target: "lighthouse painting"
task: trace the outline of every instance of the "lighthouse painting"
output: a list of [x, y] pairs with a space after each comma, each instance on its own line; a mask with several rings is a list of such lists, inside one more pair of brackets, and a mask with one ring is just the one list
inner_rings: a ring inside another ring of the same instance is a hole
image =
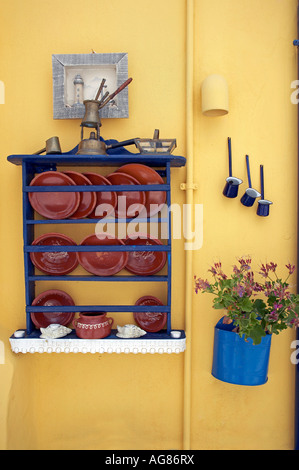
[[74, 106], [81, 105], [82, 105], [84, 100], [83, 96], [83, 92], [84, 82], [80, 74], [76, 74], [76, 75], [73, 82], [74, 86]]
[[[127, 54], [123, 53], [101, 54], [94, 53], [90, 54], [52, 55], [53, 75], [53, 89], [54, 119], [63, 119], [82, 118], [84, 115], [84, 101], [95, 99], [96, 94], [103, 79], [105, 79], [105, 84], [98, 99], [101, 99], [106, 93], [110, 94], [120, 86], [128, 77], [128, 61]], [[119, 94], [106, 105], [101, 111], [101, 118], [119, 118], [128, 117], [128, 89], [124, 89], [122, 93]]]

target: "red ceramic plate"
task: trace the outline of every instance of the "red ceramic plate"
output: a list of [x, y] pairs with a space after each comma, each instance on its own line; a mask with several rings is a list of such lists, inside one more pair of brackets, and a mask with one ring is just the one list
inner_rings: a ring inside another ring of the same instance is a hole
[[[152, 332], [152, 333], [160, 331], [165, 325], [167, 321], [167, 312], [134, 312], [133, 315], [135, 320], [139, 326], [143, 329], [148, 332]], [[159, 306], [164, 304], [157, 298], [152, 296], [143, 296], [136, 301], [135, 306]]]
[[[117, 196], [115, 192], [96, 192], [97, 198], [96, 205], [93, 211], [89, 215], [90, 218], [94, 218], [99, 219], [107, 216], [113, 213], [116, 207], [117, 201]], [[88, 172], [83, 175], [88, 178], [92, 185], [111, 185], [110, 181], [101, 175], [96, 173]]]
[[[78, 219], [86, 217], [94, 210], [96, 203], [97, 197], [95, 192], [79, 192], [80, 199], [80, 203], [78, 208], [75, 212], [70, 218], [73, 219]], [[82, 186], [87, 185], [92, 185], [89, 179], [81, 173], [73, 171], [67, 171], [63, 173], [71, 178], [76, 185]]]
[[[152, 184], [164, 184], [164, 182], [160, 175], [152, 168], [142, 164], [135, 163], [131, 163], [123, 166], [118, 169], [118, 172], [125, 173], [135, 178], [139, 183], [143, 185]], [[159, 212], [163, 207], [165, 203], [166, 199], [166, 192], [162, 191], [146, 191], [146, 200], [145, 204], [147, 211], [147, 215], [153, 215]]]
[[[45, 328], [53, 323], [62, 325], [66, 326], [73, 320], [75, 313], [67, 312], [31, 312], [31, 318], [34, 324], [38, 328]], [[35, 298], [31, 306], [74, 306], [75, 304], [72, 298], [68, 294], [63, 291], [54, 289], [52, 290], [48, 290], [42, 293]]]
[[[78, 192], [38, 192], [30, 193], [29, 191], [29, 200], [33, 208], [41, 215], [49, 219], [64, 219], [74, 214], [80, 203], [80, 196]], [[38, 174], [34, 177], [29, 186], [64, 186], [75, 185], [72, 179], [60, 172], [54, 171], [49, 171]]]
[[[167, 256], [165, 251], [160, 252], [156, 251], [136, 251], [134, 252], [129, 252], [128, 263], [127, 261], [126, 269], [135, 274], [140, 275], [151, 275], [157, 273], [165, 266]], [[125, 245], [162, 245], [161, 241], [149, 235], [145, 235], [139, 234], [139, 238], [136, 238], [136, 236], [129, 237], [124, 241]]]
[[[93, 274], [100, 276], [110, 276], [116, 274], [124, 268], [128, 259], [128, 252], [110, 252], [108, 251], [104, 252], [98, 251], [96, 252], [78, 252], [77, 254], [78, 260], [84, 269]], [[82, 241], [81, 245], [95, 245], [99, 246], [114, 245], [124, 245], [123, 241], [116, 238], [111, 235], [105, 233], [105, 234], [92, 235], [87, 237]]]
[[[32, 262], [36, 268], [45, 273], [53, 275], [64, 275], [69, 273], [77, 267], [78, 263], [77, 257], [75, 252], [30, 252], [30, 257]], [[64, 235], [57, 233], [47, 233], [35, 239], [32, 245], [42, 245], [65, 246], [76, 246], [76, 243], [70, 238]]]
[[[115, 212], [118, 217], [123, 218], [131, 218], [135, 217], [141, 213], [144, 208], [146, 200], [145, 192], [141, 191], [125, 191], [123, 192], [117, 192], [118, 197], [118, 201], [117, 206]], [[112, 185], [139, 185], [140, 183], [133, 177], [128, 174], [117, 172], [115, 172], [107, 176], [107, 180], [108, 179]]]

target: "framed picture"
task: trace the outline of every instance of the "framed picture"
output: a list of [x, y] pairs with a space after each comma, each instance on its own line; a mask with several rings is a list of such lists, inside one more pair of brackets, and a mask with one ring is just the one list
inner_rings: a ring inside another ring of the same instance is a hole
[[[93, 53], [88, 54], [66, 54], [52, 55], [53, 89], [53, 115], [54, 119], [82, 119], [85, 112], [84, 100], [91, 100], [95, 98], [103, 77], [106, 79], [101, 95], [106, 93], [107, 91], [111, 94], [123, 83], [128, 79], [128, 57], [127, 53], [105, 53], [101, 54]], [[124, 118], [128, 117], [128, 86], [118, 94], [104, 107], [100, 111], [100, 118]]]

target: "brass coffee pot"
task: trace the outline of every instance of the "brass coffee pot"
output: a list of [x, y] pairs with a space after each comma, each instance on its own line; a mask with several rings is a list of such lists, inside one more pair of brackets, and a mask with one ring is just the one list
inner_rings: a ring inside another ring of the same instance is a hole
[[[101, 122], [99, 114], [99, 101], [95, 100], [84, 100], [85, 114], [82, 120], [81, 127], [81, 142], [79, 143], [78, 150], [77, 154], [102, 154], [103, 150], [100, 139], [100, 134], [99, 129], [101, 126]], [[96, 129], [96, 132], [91, 132], [89, 139], [83, 139], [84, 130], [85, 126], [87, 128], [92, 128]]]
[[103, 141], [100, 140], [98, 135], [97, 133], [97, 137], [95, 132], [91, 132], [89, 138], [87, 139], [82, 139], [78, 147], [77, 155], [107, 155], [106, 150], [106, 146]]
[[83, 103], [85, 107], [85, 114], [82, 120], [81, 126], [84, 127], [90, 127], [94, 128], [101, 127], [101, 122], [99, 114], [99, 106], [100, 102], [96, 100], [85, 100]]
[[89, 139], [84, 139], [79, 143], [78, 150], [76, 155], [108, 155], [106, 150], [136, 144], [136, 139], [132, 139], [107, 145], [104, 141], [99, 140], [95, 132], [91, 132]]
[[60, 144], [59, 139], [57, 136], [53, 137], [52, 137], [46, 140], [46, 146], [33, 154], [38, 155], [44, 152], [46, 152], [46, 154], [60, 154], [62, 153]]
[[[98, 98], [104, 86], [106, 79], [104, 78], [101, 83], [94, 100], [85, 100], [83, 103], [85, 107], [85, 113], [81, 123], [81, 141], [79, 144], [77, 154], [92, 154], [107, 155], [106, 149], [108, 148], [104, 142], [100, 140], [100, 134], [99, 130], [101, 126], [101, 121], [99, 112], [105, 105], [128, 85], [133, 80], [130, 78], [123, 83], [115, 92], [110, 95], [107, 91], [99, 101]], [[94, 128], [95, 132], [91, 132], [89, 139], [83, 139], [83, 132], [85, 127], [90, 128]], [[121, 142], [115, 145], [117, 146], [121, 146]], [[135, 143], [135, 141], [130, 141], [130, 143]], [[129, 146], [129, 143], [125, 144]], [[113, 148], [110, 145], [109, 148]]]

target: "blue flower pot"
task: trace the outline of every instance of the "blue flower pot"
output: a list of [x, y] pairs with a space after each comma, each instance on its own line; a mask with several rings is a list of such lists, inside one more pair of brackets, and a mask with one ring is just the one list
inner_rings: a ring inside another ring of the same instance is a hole
[[234, 327], [234, 324], [227, 325], [223, 324], [222, 319], [215, 325], [212, 375], [219, 380], [233, 384], [252, 386], [261, 385], [266, 383], [268, 379], [268, 370], [271, 342], [272, 335], [269, 334], [263, 337], [260, 344], [254, 345], [252, 339], [245, 340], [236, 333], [231, 331]]

